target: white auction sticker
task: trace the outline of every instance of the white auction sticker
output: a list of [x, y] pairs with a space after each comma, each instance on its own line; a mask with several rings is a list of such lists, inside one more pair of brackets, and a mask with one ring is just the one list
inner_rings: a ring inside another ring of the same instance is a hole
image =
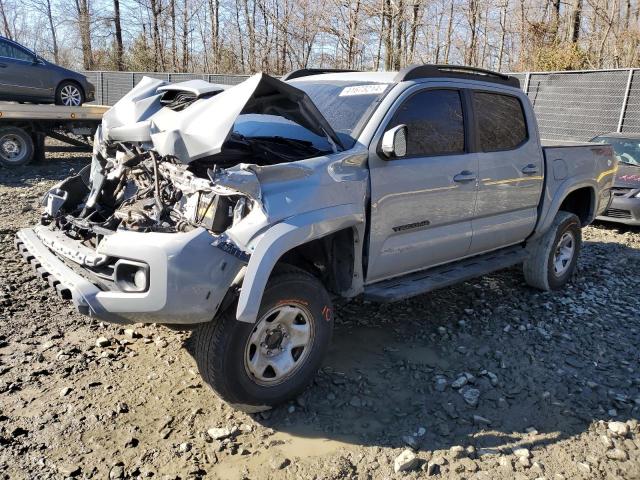
[[380, 94], [384, 92], [387, 87], [387, 84], [371, 84], [367, 85], [359, 85], [346, 87], [340, 92], [339, 96], [341, 97], [345, 96], [366, 95]]

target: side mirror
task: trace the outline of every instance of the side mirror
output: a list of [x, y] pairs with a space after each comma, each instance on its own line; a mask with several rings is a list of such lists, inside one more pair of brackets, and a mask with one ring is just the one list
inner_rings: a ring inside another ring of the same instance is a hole
[[404, 157], [407, 153], [407, 125], [401, 124], [385, 132], [382, 139], [382, 146], [381, 144], [382, 153], [388, 158], [396, 157], [397, 158]]

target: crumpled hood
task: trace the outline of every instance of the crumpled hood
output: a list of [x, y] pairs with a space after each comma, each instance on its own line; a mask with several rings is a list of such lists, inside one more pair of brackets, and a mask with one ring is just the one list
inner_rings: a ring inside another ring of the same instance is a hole
[[620, 163], [618, 169], [616, 173], [616, 177], [614, 186], [622, 188], [640, 188], [640, 166], [636, 166]]
[[103, 135], [106, 140], [152, 143], [153, 149], [161, 155], [173, 155], [185, 163], [219, 153], [232, 132], [235, 121], [242, 114], [264, 114], [280, 116], [296, 123], [321, 136], [325, 136], [336, 145], [336, 150], [342, 150], [343, 146], [338, 136], [310, 99], [303, 91], [268, 75], [259, 73], [241, 83], [218, 93], [214, 96], [200, 99], [181, 111], [175, 111], [160, 105], [161, 89], [167, 83], [145, 77], [139, 84], [109, 110], [103, 117]]

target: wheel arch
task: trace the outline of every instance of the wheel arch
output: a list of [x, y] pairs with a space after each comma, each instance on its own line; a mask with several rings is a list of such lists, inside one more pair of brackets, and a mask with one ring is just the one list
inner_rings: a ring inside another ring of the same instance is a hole
[[82, 94], [83, 98], [83, 100], [86, 99], [86, 93], [84, 88], [81, 83], [77, 80], [72, 78], [67, 77], [63, 77], [60, 81], [59, 80], [54, 91], [54, 100], [57, 99], [58, 94], [61, 87], [64, 83], [72, 83], [79, 88]]
[[[330, 290], [340, 290], [336, 293], [348, 296], [354, 289], [353, 282], [349, 283], [346, 278], [349, 272], [353, 278], [362, 278], [361, 259], [362, 236], [364, 231], [364, 214], [361, 206], [351, 205], [340, 205], [292, 217], [271, 227], [261, 238], [252, 254], [247, 266], [241, 288], [236, 313], [237, 320], [252, 323], [256, 320], [265, 287], [272, 272], [278, 263], [289, 263], [317, 275]], [[348, 248], [349, 261], [336, 264], [331, 259], [331, 251], [337, 248]], [[315, 261], [321, 261], [320, 265], [316, 265]]]

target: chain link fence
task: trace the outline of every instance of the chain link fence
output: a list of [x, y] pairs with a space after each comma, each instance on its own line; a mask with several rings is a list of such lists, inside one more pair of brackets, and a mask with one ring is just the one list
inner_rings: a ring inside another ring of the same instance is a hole
[[[619, 69], [613, 70], [571, 71], [565, 72], [533, 72], [513, 74], [520, 79], [521, 86], [528, 95], [536, 111], [541, 137], [546, 140], [559, 141], [585, 141], [599, 134], [615, 132], [640, 134], [640, 69]], [[123, 96], [145, 76], [156, 78], [172, 82], [200, 79], [214, 83], [234, 85], [246, 79], [246, 75], [197, 74], [183, 73], [104, 72], [89, 71], [85, 73], [90, 81], [96, 86], [96, 103], [108, 105], [112, 105]]]

